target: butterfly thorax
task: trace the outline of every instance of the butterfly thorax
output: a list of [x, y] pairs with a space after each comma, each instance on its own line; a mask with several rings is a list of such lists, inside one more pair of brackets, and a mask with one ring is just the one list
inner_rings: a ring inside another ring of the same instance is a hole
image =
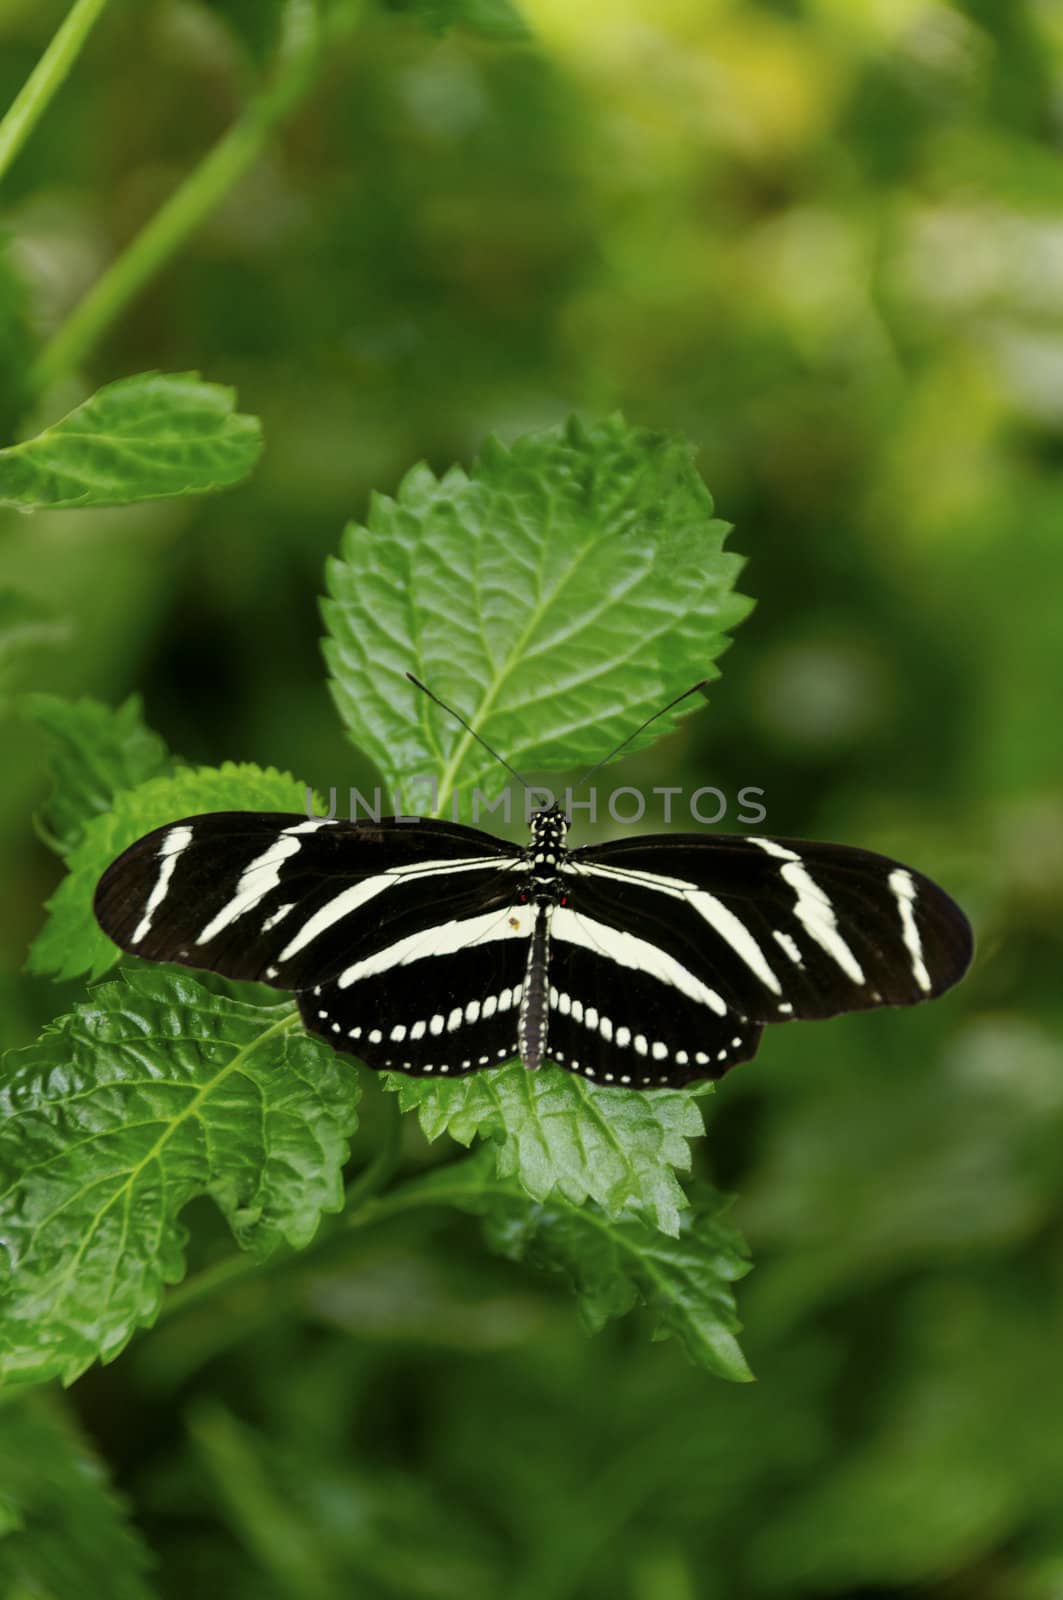
[[560, 868], [566, 856], [565, 841], [569, 825], [568, 820], [557, 806], [534, 813], [531, 819], [531, 839], [526, 855], [530, 870], [528, 887], [530, 896], [536, 904], [549, 904], [556, 901], [560, 879]]

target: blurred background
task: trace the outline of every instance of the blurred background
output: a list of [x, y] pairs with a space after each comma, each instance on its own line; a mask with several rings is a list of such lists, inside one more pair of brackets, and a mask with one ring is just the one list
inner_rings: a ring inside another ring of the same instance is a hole
[[[253, 1284], [174, 1318], [75, 1388], [71, 1401], [156, 1552], [160, 1594], [401, 1600], [738, 1600], [791, 1595], [943, 1600], [1059, 1600], [1063, 1595], [1063, 761], [1063, 7], [1044, 0], [527, 0], [528, 44], [430, 30], [400, 10], [366, 8], [359, 29], [261, 162], [110, 333], [76, 387], [47, 395], [36, 421], [50, 421], [91, 386], [145, 368], [202, 370], [265, 420], [267, 453], [249, 485], [213, 500], [3, 520], [0, 581], [36, 593], [69, 622], [21, 686], [116, 699], [141, 691], [149, 721], [189, 760], [275, 763], [319, 784], [373, 781], [332, 712], [318, 650], [320, 572], [344, 525], [416, 461], [468, 463], [482, 439], [621, 407], [632, 421], [685, 433], [747, 564], [741, 587], [756, 598], [705, 709], [679, 734], [617, 770], [617, 782], [763, 787], [769, 831], [861, 844], [897, 855], [945, 883], [976, 923], [980, 955], [966, 984], [930, 1009], [779, 1030], [710, 1099], [701, 1170], [731, 1191], [756, 1264], [737, 1292], [757, 1385], [734, 1388], [695, 1373], [632, 1318], [589, 1343], [561, 1286], [487, 1257], [473, 1224], [441, 1218], [363, 1235], [357, 1253], [268, 1297]], [[52, 329], [238, 112], [254, 72], [255, 7], [235, 0], [116, 0], [6, 184], [4, 221], [35, 329]], [[18, 974], [59, 871], [30, 825], [45, 790], [46, 744], [8, 708], [1, 807], [4, 1042], [19, 1045], [84, 992]], [[49, 0], [0, 4], [0, 100], [10, 100], [66, 8]], [[11, 406], [23, 355], [15, 326], [1, 344]], [[220, 1237], [206, 1201], [187, 1217], [200, 1240]], [[356, 1158], [373, 1149], [374, 1100]]]

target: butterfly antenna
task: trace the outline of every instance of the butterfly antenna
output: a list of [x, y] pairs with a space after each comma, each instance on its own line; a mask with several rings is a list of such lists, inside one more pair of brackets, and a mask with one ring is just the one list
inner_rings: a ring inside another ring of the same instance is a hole
[[573, 791], [580, 787], [601, 768], [613, 759], [644, 731], [662, 716], [693, 694], [704, 691], [710, 680], [703, 679], [657, 710], [638, 727], [628, 735], [609, 753], [584, 774], [573, 787]]
[[500, 756], [460, 713], [443, 701], [413, 674], [407, 671], [405, 675], [408, 680], [438, 706], [451, 716], [497, 761], [528, 791], [531, 787], [527, 782], [504, 758]]

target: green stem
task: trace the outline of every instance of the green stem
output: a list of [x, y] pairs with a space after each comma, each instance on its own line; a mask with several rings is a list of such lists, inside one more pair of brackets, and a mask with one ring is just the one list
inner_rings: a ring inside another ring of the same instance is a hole
[[33, 812], [30, 819], [33, 830], [38, 838], [50, 851], [58, 856], [63, 857], [66, 853], [66, 847], [48, 827], [42, 816], [38, 812]]
[[[379, 1177], [384, 1166], [378, 1153], [350, 1193], [358, 1195], [359, 1203], [339, 1216], [330, 1230], [322, 1232], [309, 1247], [301, 1251], [286, 1249], [276, 1253], [266, 1262], [244, 1253], [231, 1256], [202, 1271], [173, 1289], [163, 1303], [155, 1325], [235, 1285], [290, 1271], [303, 1272], [316, 1269], [332, 1254], [343, 1254], [352, 1233], [417, 1208], [454, 1204], [455, 1196], [450, 1193], [439, 1193], [421, 1177], [416, 1177], [386, 1193], [367, 1193], [363, 1186], [372, 1174]], [[484, 1193], [482, 1183], [469, 1192], [478, 1197]], [[498, 1190], [509, 1193], [501, 1183]]]
[[313, 0], [289, 0], [279, 67], [271, 84], [251, 101], [241, 116], [138, 234], [80, 302], [43, 351], [29, 376], [35, 393], [78, 366], [107, 329], [200, 225], [261, 154], [275, 125], [300, 101], [312, 82], [320, 58], [318, 25]]
[[[173, 1315], [184, 1311], [232, 1285], [237, 1284], [262, 1271], [262, 1262], [249, 1254], [241, 1253], [227, 1257], [197, 1273], [174, 1288], [166, 1297], [160, 1309], [155, 1326], [159, 1325]], [[290, 1258], [286, 1256], [278, 1258], [285, 1261]]]
[[52, 98], [67, 76], [88, 34], [106, 5], [107, 0], [75, 0], [74, 4], [0, 124], [0, 180], [5, 175]]
[[347, 1191], [345, 1210], [347, 1214], [354, 1213], [371, 1197], [385, 1189], [398, 1168], [401, 1155], [402, 1119], [397, 1094], [389, 1093], [382, 1097], [382, 1108], [385, 1120], [380, 1144], [372, 1159]]

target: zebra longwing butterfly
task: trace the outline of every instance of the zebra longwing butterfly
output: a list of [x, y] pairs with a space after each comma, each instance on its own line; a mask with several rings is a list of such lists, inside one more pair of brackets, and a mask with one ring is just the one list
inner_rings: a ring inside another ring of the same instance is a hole
[[753, 836], [656, 835], [568, 850], [566, 816], [555, 805], [532, 816], [530, 844], [523, 850], [479, 830], [446, 821], [385, 818], [362, 823], [235, 811], [192, 816], [151, 832], [128, 848], [103, 874], [94, 901], [99, 924], [122, 949], [145, 959], [179, 963], [295, 991], [306, 1028], [373, 1067], [419, 1076], [460, 1076], [520, 1058], [530, 1070], [549, 1062], [599, 1083], [650, 1089], [719, 1076], [756, 1053], [764, 1025], [933, 999], [960, 980], [972, 955], [971, 927], [960, 909], [935, 883], [897, 862], [855, 847]]

